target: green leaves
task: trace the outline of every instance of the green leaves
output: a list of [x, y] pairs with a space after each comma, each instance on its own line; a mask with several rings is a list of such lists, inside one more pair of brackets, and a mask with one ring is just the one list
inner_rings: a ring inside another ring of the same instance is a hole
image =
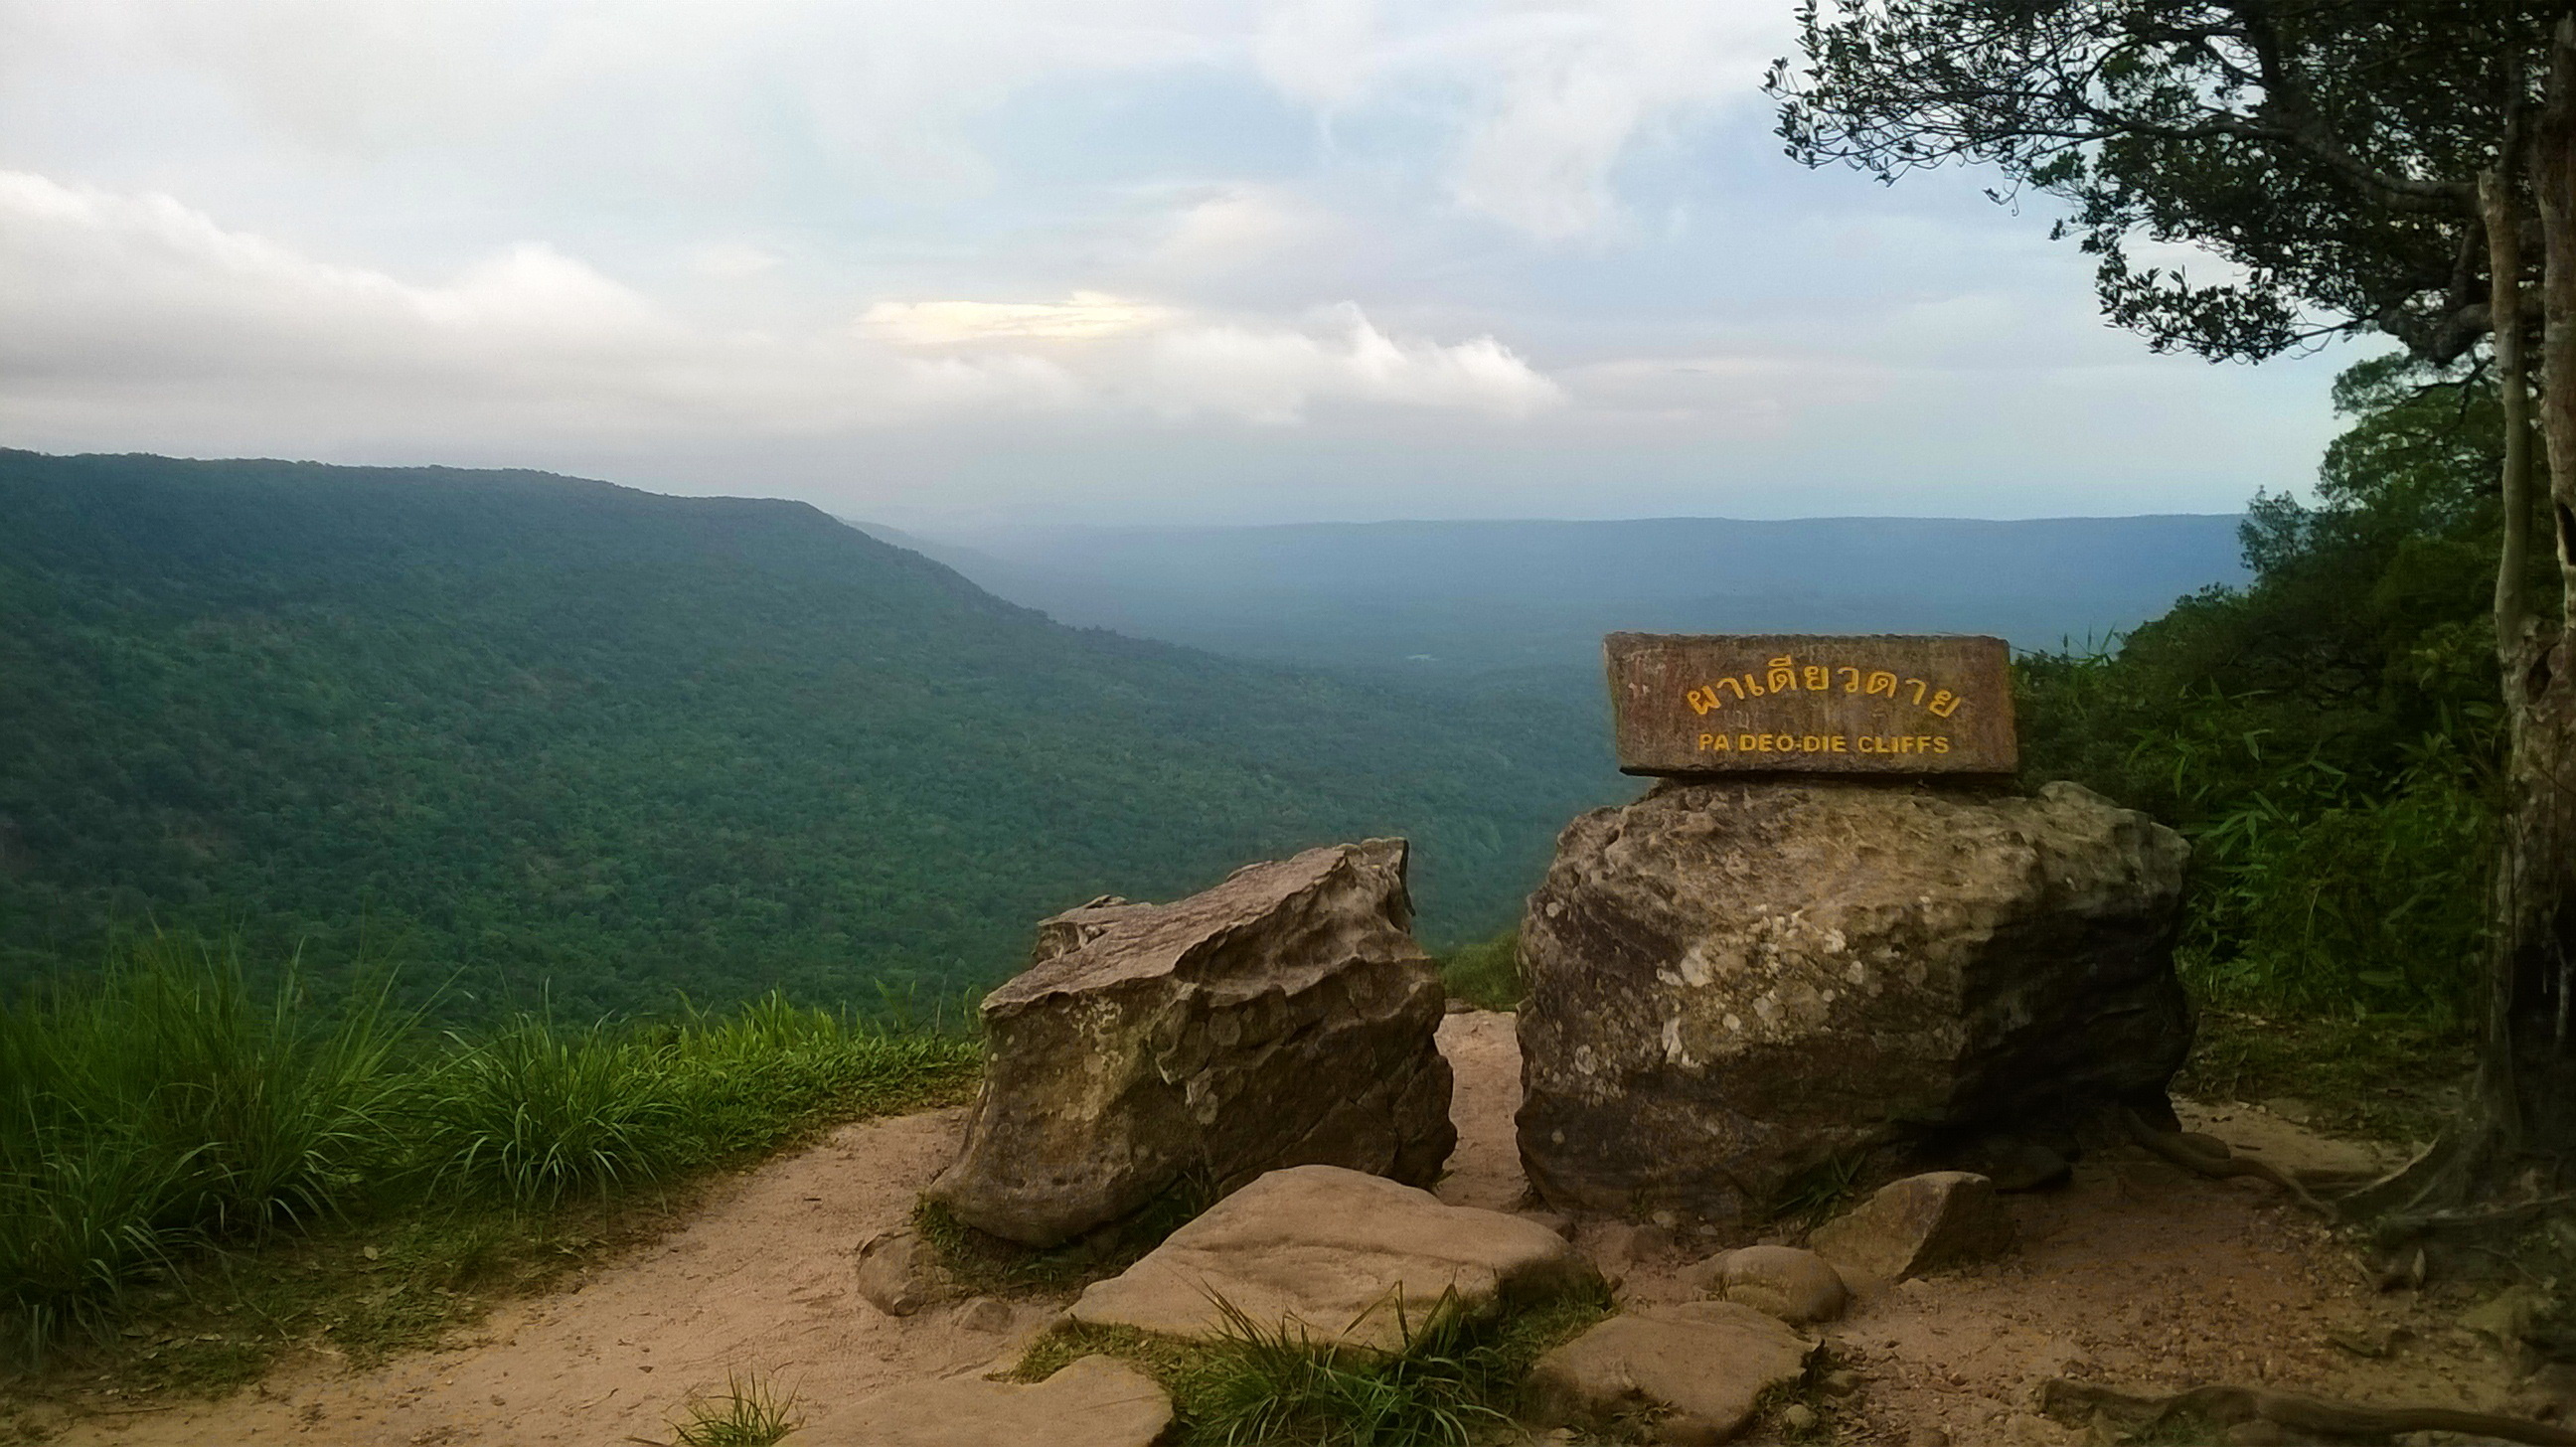
[[[2485, 938], [2501, 733], [2489, 605], [2501, 522], [2493, 486], [2498, 420], [2491, 389], [2374, 361], [2346, 372], [2337, 395], [2355, 422], [2328, 450], [2316, 506], [2258, 495], [2244, 532], [2252, 585], [2188, 598], [2108, 651], [2021, 659], [2027, 771], [2033, 778], [2073, 777], [2185, 829], [2196, 845], [2181, 960], [2204, 995], [2230, 1006], [2315, 1013], [2403, 1012], [2438, 1026], [2461, 1020]], [[2546, 599], [2557, 569], [2551, 559], [2537, 589]]]

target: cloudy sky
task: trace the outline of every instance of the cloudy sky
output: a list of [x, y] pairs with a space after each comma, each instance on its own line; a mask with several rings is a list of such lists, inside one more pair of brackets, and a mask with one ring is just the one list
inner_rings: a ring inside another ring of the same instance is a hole
[[2157, 356], [2097, 320], [2083, 258], [2045, 238], [2047, 211], [1989, 204], [1974, 173], [1922, 175], [1892, 189], [1782, 159], [1758, 77], [1790, 45], [1788, 0], [0, 0], [0, 445], [543, 467], [671, 491], [782, 494], [903, 526], [1054, 520], [1236, 522], [1385, 517], [1907, 514], [2006, 516], [2235, 510], [2255, 488], [2304, 484], [2333, 425], [2324, 390], [2348, 352], [2248, 368]]

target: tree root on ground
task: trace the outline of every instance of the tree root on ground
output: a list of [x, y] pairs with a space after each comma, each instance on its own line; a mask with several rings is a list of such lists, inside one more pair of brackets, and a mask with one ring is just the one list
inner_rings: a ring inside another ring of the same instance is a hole
[[2220, 1385], [2207, 1386], [2168, 1396], [2145, 1396], [2061, 1378], [2042, 1384], [2040, 1410], [2053, 1418], [2085, 1420], [2098, 1413], [2126, 1425], [2151, 1428], [2190, 1418], [2223, 1428], [2260, 1420], [2293, 1431], [2346, 1439], [2385, 1440], [2403, 1432], [2438, 1431], [2481, 1436], [2542, 1447], [2576, 1447], [2576, 1430], [2509, 1416], [2430, 1407], [2383, 1408], [2323, 1400], [2263, 1389]]
[[2134, 1110], [2124, 1109], [2119, 1113], [2132, 1139], [2160, 1158], [2203, 1176], [2215, 1178], [2254, 1177], [2274, 1184], [2305, 1208], [2330, 1221], [2338, 1219], [2335, 1211], [2316, 1198], [2302, 1182], [2265, 1162], [2232, 1153], [2222, 1143], [2210, 1140], [2213, 1150], [2197, 1142], [2211, 1139], [2152, 1129]]

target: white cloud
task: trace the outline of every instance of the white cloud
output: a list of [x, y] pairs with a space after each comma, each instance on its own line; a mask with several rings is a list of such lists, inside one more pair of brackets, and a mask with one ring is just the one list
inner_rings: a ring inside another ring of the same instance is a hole
[[0, 173], [0, 419], [106, 418], [148, 406], [266, 430], [292, 452], [300, 429], [325, 418], [336, 435], [435, 436], [457, 431], [569, 438], [738, 431], [800, 433], [895, 427], [994, 411], [1294, 423], [1319, 403], [1521, 416], [1553, 401], [1556, 387], [1490, 336], [1452, 344], [1389, 336], [1352, 306], [1304, 320], [1210, 319], [1164, 305], [1087, 292], [1058, 303], [946, 300], [879, 303], [857, 325], [787, 336], [697, 328], [594, 269], [541, 245], [520, 245], [433, 284], [317, 261], [261, 238], [226, 229], [173, 199], [70, 188], [34, 174]]
[[1269, 260], [1292, 247], [1310, 246], [1327, 239], [1340, 229], [1327, 217], [1275, 188], [1245, 185], [1229, 187], [1181, 210], [1152, 254], [1156, 264], [1208, 271], [1232, 269]]
[[1173, 309], [1098, 292], [1080, 291], [1061, 302], [922, 301], [877, 303], [861, 317], [861, 328], [868, 334], [898, 343], [929, 346], [977, 342], [1021, 340], [1049, 341], [1096, 340], [1163, 325], [1174, 317]]
[[1381, 6], [1372, 0], [1284, 0], [1272, 7], [1254, 49], [1263, 74], [1279, 91], [1333, 115], [1374, 102], [1420, 106], [1429, 97], [1462, 96], [1454, 123], [1460, 136], [1447, 181], [1454, 200], [1542, 240], [1558, 241], [1601, 230], [1618, 220], [1612, 173], [1641, 143], [1723, 104], [1756, 100], [1755, 84], [1768, 61], [1790, 47], [1789, 6], [1776, 0], [1595, 0]]

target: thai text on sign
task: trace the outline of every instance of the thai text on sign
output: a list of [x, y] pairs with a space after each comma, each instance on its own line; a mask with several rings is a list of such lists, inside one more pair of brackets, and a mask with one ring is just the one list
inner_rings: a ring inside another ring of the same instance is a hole
[[1604, 640], [1621, 768], [1631, 774], [1684, 775], [1755, 771], [2010, 774], [2019, 767], [2010, 691], [2008, 644], [1991, 637], [1884, 635], [1661, 635], [1618, 633]]

